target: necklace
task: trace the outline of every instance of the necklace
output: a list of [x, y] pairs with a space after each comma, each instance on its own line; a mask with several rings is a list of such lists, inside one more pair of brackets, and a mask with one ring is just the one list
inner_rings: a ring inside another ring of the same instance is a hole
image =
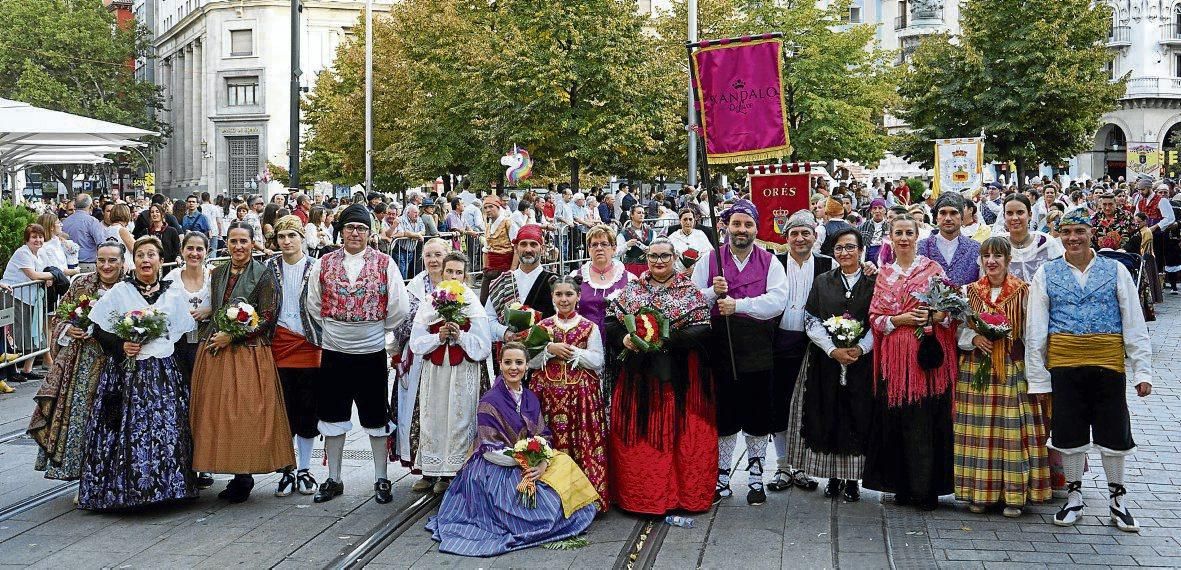
[[657, 278], [650, 273], [649, 274], [649, 279], [654, 282], [662, 285], [669, 282], [677, 274], [673, 273], [668, 277], [662, 280]]
[[851, 299], [852, 295], [852, 289], [856, 284], [857, 279], [860, 273], [859, 269], [852, 274], [848, 276], [854, 278], [854, 283], [851, 285], [843, 270], [840, 275], [845, 289], [845, 299]]
[[1026, 238], [1019, 242], [1012, 242], [1013, 246], [1019, 249], [1021, 249], [1027, 246], [1032, 242], [1033, 238], [1033, 234], [1027, 232]]
[[590, 266], [593, 272], [598, 275], [602, 279], [606, 279], [609, 273], [614, 269], [613, 265], [609, 265], [605, 270], [600, 270], [593, 265], [593, 262]]

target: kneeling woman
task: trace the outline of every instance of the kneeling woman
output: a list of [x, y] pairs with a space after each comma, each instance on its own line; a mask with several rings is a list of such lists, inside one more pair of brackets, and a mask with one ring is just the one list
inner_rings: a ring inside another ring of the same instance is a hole
[[[479, 401], [476, 449], [446, 492], [438, 514], [426, 525], [442, 552], [470, 556], [493, 556], [575, 536], [587, 530], [596, 513], [595, 502], [599, 498], [590, 482], [569, 456], [561, 453], [524, 473], [515, 460], [502, 453], [521, 439], [538, 435], [548, 438], [550, 434], [541, 417], [540, 403], [536, 395], [521, 385], [527, 369], [527, 355], [523, 345], [511, 341], [503, 346], [500, 359], [501, 376]], [[521, 505], [517, 488], [523, 476], [537, 482], [535, 507]]]
[[[96, 338], [109, 358], [98, 381], [90, 418], [79, 492], [80, 508], [95, 510], [120, 509], [195, 497], [196, 489], [191, 465], [192, 441], [189, 423], [189, 391], [173, 356], [175, 342], [195, 325], [183, 296], [169, 287], [174, 283], [160, 280], [162, 244], [154, 236], [144, 236], [133, 245], [134, 268], [130, 278], [112, 287], [93, 306], [91, 312]], [[127, 312], [152, 308], [168, 316], [166, 336], [142, 344], [126, 341], [116, 335], [116, 324]]]

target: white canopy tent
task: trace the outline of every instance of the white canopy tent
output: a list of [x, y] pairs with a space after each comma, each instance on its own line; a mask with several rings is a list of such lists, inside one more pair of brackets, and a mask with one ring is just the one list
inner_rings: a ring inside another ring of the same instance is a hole
[[21, 194], [16, 187], [16, 173], [30, 166], [50, 164], [96, 164], [110, 162], [106, 155], [125, 152], [129, 149], [144, 146], [138, 139], [159, 133], [63, 112], [36, 107], [22, 102], [0, 98], [0, 170], [9, 176], [14, 203], [19, 203]]

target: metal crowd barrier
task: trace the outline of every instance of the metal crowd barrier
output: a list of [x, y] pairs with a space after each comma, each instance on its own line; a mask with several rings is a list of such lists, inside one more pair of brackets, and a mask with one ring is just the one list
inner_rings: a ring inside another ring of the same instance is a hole
[[44, 281], [30, 281], [11, 286], [11, 292], [7, 290], [0, 291], [0, 329], [3, 333], [0, 337], [0, 368], [19, 364], [48, 352], [48, 315], [49, 311]]

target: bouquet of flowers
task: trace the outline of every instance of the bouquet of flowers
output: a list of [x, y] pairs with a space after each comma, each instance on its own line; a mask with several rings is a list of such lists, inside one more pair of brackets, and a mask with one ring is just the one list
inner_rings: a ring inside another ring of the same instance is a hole
[[691, 269], [700, 257], [700, 252], [693, 248], [689, 248], [680, 254], [680, 261], [686, 270]]
[[[649, 307], [642, 307], [634, 314], [626, 314], [621, 316], [621, 320], [638, 352], [654, 352], [662, 350], [665, 342], [669, 337], [670, 333], [669, 318], [659, 310]], [[626, 357], [626, 351], [621, 355], [621, 359]]]
[[518, 302], [514, 302], [507, 307], [504, 312], [505, 323], [511, 332], [516, 333], [531, 329], [535, 325], [543, 319], [542, 313], [528, 306]]
[[[535, 436], [517, 441], [512, 448], [504, 450], [504, 454], [514, 459], [521, 468], [526, 471], [555, 456], [556, 452], [551, 448], [546, 440], [540, 436]], [[532, 509], [536, 507], [536, 482], [523, 475], [522, 480], [517, 487], [518, 497], [522, 505]]]
[[[930, 312], [946, 312], [952, 319], [962, 319], [972, 312], [965, 297], [960, 292], [958, 288], [945, 277], [941, 276], [932, 276], [929, 281], [928, 289], [925, 293], [919, 292], [912, 293], [913, 297], [925, 305]], [[916, 338], [922, 338], [925, 333], [924, 327], [917, 327], [915, 334]]]
[[[865, 333], [865, 325], [848, 314], [832, 316], [822, 323], [837, 348], [847, 349], [855, 347]], [[841, 364], [840, 386], [846, 386], [847, 365]]]
[[[982, 312], [969, 315], [969, 321], [972, 328], [976, 333], [994, 342], [1008, 338], [1014, 328], [1004, 314], [996, 313]], [[1003, 354], [994, 346], [992, 357], [983, 359], [973, 377], [971, 385], [972, 389], [979, 391], [984, 389], [988, 384], [994, 365], [993, 360], [999, 356], [1002, 360], [996, 366], [1003, 366]]]
[[260, 325], [260, 318], [255, 308], [240, 297], [232, 300], [225, 308], [214, 315], [214, 323], [217, 331], [225, 333], [234, 339], [240, 339], [257, 330]]
[[545, 350], [549, 343], [553, 341], [552, 337], [546, 329], [538, 325], [534, 325], [529, 328], [529, 332], [522, 341], [526, 349], [529, 359], [532, 359]]
[[453, 323], [461, 326], [467, 323], [468, 319], [462, 314], [466, 305], [465, 290], [463, 284], [455, 280], [447, 280], [440, 283], [436, 289], [431, 293], [432, 306], [446, 322]]
[[[148, 308], [131, 310], [125, 314], [112, 313], [111, 317], [114, 321], [114, 334], [125, 341], [142, 345], [167, 335], [168, 331], [167, 315], [157, 309], [149, 307]], [[128, 358], [125, 362], [126, 370], [134, 372], [135, 366], [135, 358]]]
[[78, 297], [75, 302], [64, 302], [60, 304], [57, 309], [57, 316], [77, 328], [84, 330], [88, 329], [91, 324], [89, 316], [95, 300], [84, 294]]

